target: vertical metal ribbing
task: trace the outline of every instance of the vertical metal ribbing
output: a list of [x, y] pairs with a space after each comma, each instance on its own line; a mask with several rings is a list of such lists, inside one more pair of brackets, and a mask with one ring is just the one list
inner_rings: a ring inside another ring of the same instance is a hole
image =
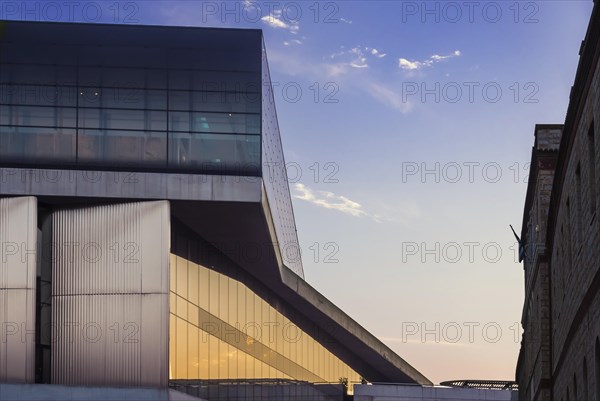
[[0, 382], [34, 383], [35, 377], [35, 309], [37, 246], [37, 200], [33, 197], [14, 198], [0, 199], [0, 324], [3, 329], [3, 340], [0, 344]]
[[[56, 326], [69, 336], [59, 335], [53, 347], [53, 383], [73, 385], [99, 385], [163, 387], [167, 385], [168, 353], [167, 335], [168, 325], [168, 259], [170, 244], [169, 231], [169, 202], [157, 201], [92, 207], [57, 211], [53, 216], [56, 238], [53, 272], [55, 276], [52, 308]], [[70, 249], [70, 253], [64, 253], [65, 248]]]

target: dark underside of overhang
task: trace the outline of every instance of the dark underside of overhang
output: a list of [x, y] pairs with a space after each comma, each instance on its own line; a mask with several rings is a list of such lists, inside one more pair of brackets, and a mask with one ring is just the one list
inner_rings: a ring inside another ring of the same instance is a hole
[[[268, 213], [260, 203], [214, 202], [172, 201], [171, 212], [174, 217], [194, 232], [224, 253], [237, 265], [243, 268], [244, 273], [234, 277], [244, 282], [260, 295], [283, 312], [290, 320], [309, 333], [318, 327], [318, 339], [327, 348], [369, 381], [378, 382], [432, 384], [429, 380], [334, 305], [297, 275], [284, 266], [278, 266], [274, 241], [270, 234]], [[235, 276], [235, 272], [230, 271], [226, 273]]]

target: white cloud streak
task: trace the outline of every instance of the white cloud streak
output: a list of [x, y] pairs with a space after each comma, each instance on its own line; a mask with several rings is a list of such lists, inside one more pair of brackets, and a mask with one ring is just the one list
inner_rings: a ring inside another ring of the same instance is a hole
[[262, 17], [261, 20], [262, 22], [271, 27], [277, 29], [285, 29], [294, 34], [295, 34], [299, 31], [300, 27], [298, 23], [288, 23], [284, 21], [281, 17], [281, 12], [280, 10], [270, 14]]
[[377, 223], [387, 223], [408, 225], [413, 221], [421, 217], [421, 213], [418, 207], [414, 202], [408, 201], [401, 201], [400, 204], [390, 207], [381, 204], [379, 208], [384, 213], [375, 213], [365, 210], [363, 205], [344, 196], [328, 191], [324, 191], [314, 190], [301, 183], [296, 183], [293, 187], [293, 198], [308, 202], [320, 207], [341, 212], [356, 217], [366, 217], [371, 219]]
[[399, 58], [398, 66], [402, 69], [411, 71], [418, 70], [424, 67], [432, 67], [436, 63], [440, 62], [440, 61], [461, 56], [462, 53], [458, 50], [457, 50], [452, 53], [448, 55], [440, 55], [436, 54], [432, 55], [429, 59], [421, 61], [413, 60], [412, 61], [405, 58]]
[[298, 199], [303, 200], [324, 208], [340, 211], [340, 212], [351, 215], [355, 217], [368, 216], [367, 212], [362, 207], [360, 204], [347, 198], [328, 191], [316, 191], [311, 189], [300, 183], [296, 183], [294, 187], [296, 194], [293, 196]]
[[386, 56], [386, 54], [385, 53], [381, 53], [377, 50], [379, 49], [371, 48], [370, 51], [372, 55], [378, 58], [382, 58]]

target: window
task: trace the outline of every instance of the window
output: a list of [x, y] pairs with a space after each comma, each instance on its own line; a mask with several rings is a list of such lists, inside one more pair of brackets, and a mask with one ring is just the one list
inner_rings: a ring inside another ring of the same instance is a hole
[[589, 180], [589, 184], [590, 208], [592, 217], [596, 211], [596, 201], [597, 203], [596, 194], [596, 158], [595, 151], [596, 153], [594, 124], [593, 121], [588, 132], [588, 148]]
[[567, 198], [566, 203], [566, 232], [565, 241], [567, 250], [566, 255], [564, 269], [565, 274], [565, 278], [564, 283], [566, 284], [568, 276], [566, 276], [568, 270], [570, 272], [573, 263], [573, 239], [572, 218], [572, 214], [570, 200], [571, 199]]
[[595, 376], [596, 390], [595, 388], [596, 395], [595, 400], [600, 401], [600, 341], [597, 337], [595, 345]]
[[587, 361], [585, 357], [584, 356], [583, 365], [583, 385], [582, 389], [583, 391], [583, 395], [582, 399], [584, 400], [588, 400], [589, 399], [588, 388], [588, 376]]
[[575, 247], [576, 255], [577, 255], [583, 243], [583, 230], [582, 217], [583, 213], [582, 206], [582, 195], [581, 172], [581, 164], [578, 162], [575, 173], [576, 187], [576, 213], [577, 235], [577, 242]]

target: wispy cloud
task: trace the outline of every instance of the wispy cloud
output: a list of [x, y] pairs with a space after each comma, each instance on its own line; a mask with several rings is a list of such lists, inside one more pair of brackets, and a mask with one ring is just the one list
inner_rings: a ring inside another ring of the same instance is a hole
[[351, 53], [355, 56], [353, 60], [349, 63], [350, 66], [354, 68], [368, 68], [367, 59], [364, 55], [361, 49], [357, 48], [353, 48], [352, 50], [351, 48]]
[[267, 25], [273, 28], [280, 29], [285, 29], [292, 33], [296, 34], [300, 28], [299, 24], [296, 22], [288, 23], [282, 19], [282, 10], [275, 10], [274, 12], [261, 18], [261, 21]]
[[[371, 48], [373, 49], [370, 49], [370, 53], [374, 56], [378, 58], [382, 58], [386, 56], [386, 53], [383, 53], [379, 52], [379, 50], [375, 48]], [[369, 49], [368, 47], [367, 49]]]
[[[390, 83], [383, 83], [372, 77], [365, 76], [364, 72], [368, 67], [357, 67], [361, 60], [356, 60], [355, 66], [351, 66], [351, 62], [347, 61], [343, 61], [312, 63], [308, 63], [294, 55], [279, 52], [272, 49], [269, 53], [269, 62], [287, 75], [296, 76], [306, 76], [309, 80], [326, 78], [333, 80], [346, 89], [353, 89], [364, 93], [384, 105], [402, 113], [407, 113], [413, 110], [413, 105], [409, 100], [403, 101], [402, 96], [391, 88]], [[340, 55], [349, 53], [343, 49], [341, 51], [330, 56], [328, 60], [335, 59]], [[361, 74], [361, 79], [357, 79], [356, 74]]]
[[425, 65], [421, 62], [417, 61], [411, 61], [400, 57], [399, 62], [399, 67], [403, 69], [410, 70], [416, 70], [420, 68]]
[[360, 204], [347, 198], [328, 191], [316, 191], [311, 189], [300, 183], [296, 183], [294, 187], [295, 191], [294, 197], [301, 200], [307, 201], [321, 207], [339, 211], [356, 217], [367, 216], [369, 215]]
[[402, 113], [407, 113], [412, 111], [413, 105], [408, 100], [404, 101], [400, 95], [394, 91], [390, 89], [388, 85], [386, 85], [374, 82], [370, 82], [368, 86], [368, 90], [373, 97], [380, 102]]
[[303, 43], [301, 40], [296, 39], [293, 39], [285, 41], [283, 43], [285, 46], [300, 45]]
[[411, 71], [418, 70], [424, 67], [432, 67], [434, 64], [444, 60], [461, 56], [461, 51], [457, 50], [452, 53], [448, 55], [442, 55], [434, 54], [429, 58], [423, 61], [411, 60], [404, 58], [399, 58], [399, 67], [402, 69]]
[[345, 18], [340, 18], [339, 20], [342, 22], [349, 24], [351, 24], [354, 22], [351, 20], [349, 20]]
[[342, 59], [340, 62], [354, 68], [368, 68], [367, 59], [361, 47], [356, 47], [346, 50], [343, 45], [340, 50], [330, 55], [330, 59]]
[[341, 59], [341, 62], [353, 68], [365, 68], [369, 67], [368, 61], [368, 57], [373, 57], [381, 59], [387, 55], [385, 53], [381, 53], [378, 49], [374, 48], [357, 46], [347, 50], [343, 45], [340, 50], [330, 55], [330, 59]]
[[314, 190], [301, 183], [296, 183], [293, 187], [293, 198], [311, 203], [317, 206], [341, 212], [356, 217], [366, 217], [371, 219], [377, 223], [385, 223], [400, 224], [405, 226], [409, 226], [417, 219], [421, 218], [422, 214], [416, 202], [404, 199], [396, 203], [392, 206], [375, 202], [371, 206], [379, 211], [376, 213], [367, 209], [361, 204], [344, 196], [327, 191]]

